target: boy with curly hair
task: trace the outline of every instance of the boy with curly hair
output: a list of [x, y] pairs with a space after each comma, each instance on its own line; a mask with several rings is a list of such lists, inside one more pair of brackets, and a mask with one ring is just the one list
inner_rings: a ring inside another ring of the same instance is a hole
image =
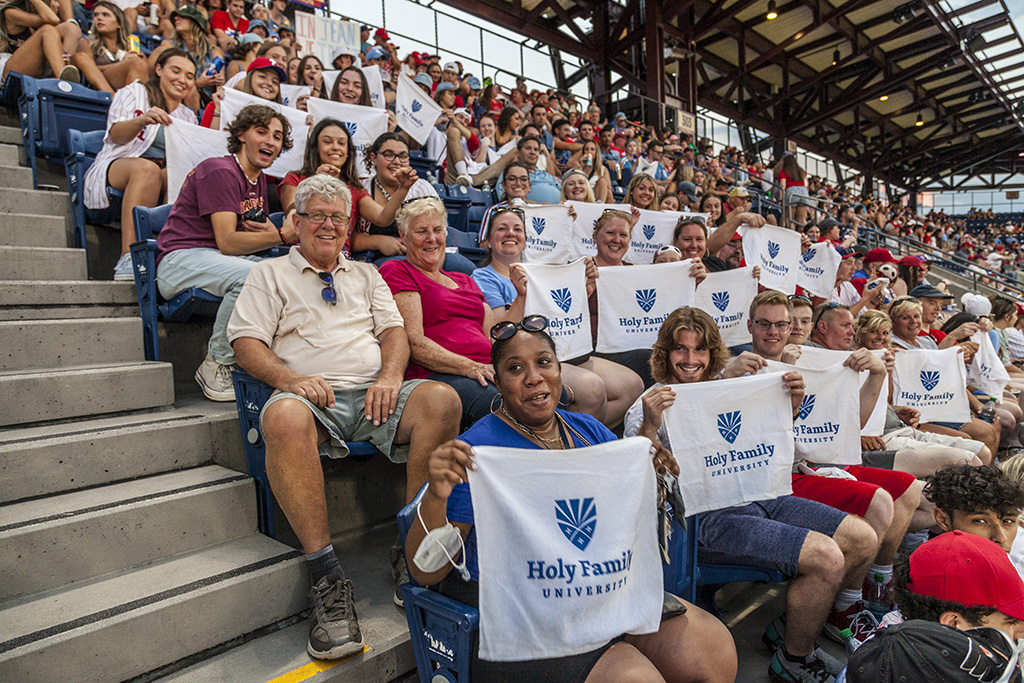
[[938, 526], [944, 531], [958, 530], [987, 538], [1009, 552], [1017, 533], [1018, 516], [1024, 508], [1024, 488], [1000, 470], [992, 467], [977, 467], [969, 465], [953, 465], [941, 469], [925, 478], [924, 496], [936, 506], [934, 514]]

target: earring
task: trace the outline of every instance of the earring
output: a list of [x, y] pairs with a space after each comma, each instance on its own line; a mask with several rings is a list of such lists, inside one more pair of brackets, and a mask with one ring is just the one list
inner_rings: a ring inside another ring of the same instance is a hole
[[558, 405], [567, 409], [575, 402], [575, 398], [573, 389], [567, 385], [563, 385], [565, 390], [568, 395], [568, 399], [566, 403], [563, 404], [561, 400], [560, 400]]
[[[503, 399], [500, 393], [498, 393], [491, 399], [489, 408], [491, 413], [495, 413], [501, 407]], [[496, 407], [495, 405], [495, 400], [499, 401]]]

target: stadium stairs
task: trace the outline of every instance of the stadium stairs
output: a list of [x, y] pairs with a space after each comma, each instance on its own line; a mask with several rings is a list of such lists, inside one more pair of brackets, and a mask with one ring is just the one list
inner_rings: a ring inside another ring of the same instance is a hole
[[277, 541], [257, 532], [255, 483], [246, 475], [235, 404], [206, 402], [190, 377], [203, 356], [209, 322], [168, 326], [160, 332], [166, 362], [146, 362], [134, 285], [87, 277], [108, 278], [118, 247], [114, 230], [90, 227], [89, 251], [74, 249], [62, 168], [43, 165], [39, 181], [59, 186], [52, 190], [33, 190], [30, 170], [26, 169], [16, 119], [0, 119], [0, 578], [0, 681], [270, 681], [290, 674], [289, 681], [388, 681], [407, 678], [415, 667], [404, 615], [393, 603], [387, 550], [396, 537], [394, 515], [403, 501], [404, 471], [379, 457], [362, 464], [340, 463], [329, 470], [327, 488], [336, 549], [355, 585], [360, 624], [371, 650], [332, 666], [312, 663], [305, 652], [307, 573], [301, 553], [279, 510]]

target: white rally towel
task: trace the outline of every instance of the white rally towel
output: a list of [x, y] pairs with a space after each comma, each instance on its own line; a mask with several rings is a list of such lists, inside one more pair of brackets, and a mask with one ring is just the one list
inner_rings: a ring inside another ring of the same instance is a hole
[[649, 452], [650, 441], [640, 436], [584, 448], [557, 451], [475, 446], [475, 469], [468, 471], [478, 546], [480, 635], [479, 658], [488, 661], [522, 661], [575, 655], [596, 649], [619, 635], [653, 633], [659, 629], [663, 597], [661, 560], [657, 545], [656, 516], [657, 504], [656, 479]]
[[263, 172], [270, 177], [283, 178], [287, 173], [301, 169], [303, 162], [303, 157], [309, 130], [306, 124], [307, 113], [291, 107], [287, 107], [275, 102], [266, 100], [231, 88], [225, 88], [220, 110], [220, 130], [226, 130], [232, 121], [243, 108], [251, 104], [265, 105], [283, 114], [290, 124], [292, 145], [290, 150], [283, 151], [271, 166]]
[[573, 236], [570, 248], [570, 258], [576, 259], [587, 256], [595, 256], [597, 252], [593, 236], [594, 227], [597, 221], [606, 210], [613, 209], [623, 211], [629, 215], [631, 207], [626, 204], [608, 204], [567, 201], [565, 205], [573, 207], [577, 215], [573, 225]]
[[382, 109], [386, 109], [386, 103], [382, 77], [380, 71], [379, 66], [374, 65], [360, 67], [367, 81], [372, 106]]
[[971, 417], [970, 405], [966, 393], [966, 368], [958, 347], [942, 350], [926, 350], [922, 349], [902, 350], [896, 353], [894, 383], [893, 404], [918, 409], [921, 423], [936, 422], [966, 423]]
[[526, 245], [523, 252], [523, 260], [535, 263], [566, 263], [572, 259], [571, 243], [573, 236], [573, 221], [565, 205], [537, 205], [531, 204], [523, 207], [525, 214]]
[[663, 419], [675, 457], [680, 467], [679, 484], [690, 515], [757, 501], [773, 499], [791, 493], [791, 471], [794, 461], [794, 440], [791, 400], [785, 389], [781, 372], [723, 380], [671, 385], [677, 395], [675, 403], [664, 411]]
[[562, 361], [577, 358], [590, 353], [593, 349], [586, 283], [586, 265], [582, 258], [568, 264], [554, 265], [523, 263], [527, 281], [527, 294], [525, 304], [525, 315], [540, 314], [548, 318], [549, 324], [547, 331], [555, 342], [558, 360]]
[[847, 465], [861, 465], [859, 386], [858, 373], [840, 364], [824, 369], [810, 369], [768, 360], [767, 365], [760, 373], [799, 371], [804, 380], [805, 392], [793, 425], [796, 457], [816, 463]]
[[841, 261], [841, 255], [828, 241], [815, 244], [806, 250], [800, 257], [797, 285], [816, 297], [830, 298], [835, 288], [836, 274]]
[[398, 81], [395, 105], [395, 112], [399, 126], [421, 145], [425, 145], [429, 135], [442, 111], [441, 107], [428, 96], [405, 73], [400, 73]]
[[282, 105], [295, 108], [299, 99], [302, 95], [309, 96], [311, 92], [310, 86], [302, 85], [281, 84], [280, 86], [282, 101]]
[[[851, 352], [816, 348], [802, 345], [800, 358], [794, 364], [799, 368], [824, 369], [845, 363]], [[861, 430], [861, 436], [882, 436], [884, 431], [890, 386], [890, 379], [887, 373], [870, 417], [868, 421]], [[870, 373], [866, 371], [861, 371], [859, 381], [859, 387], [863, 386]], [[885, 350], [874, 350], [873, 354], [881, 359], [885, 355]]]
[[623, 260], [635, 264], [653, 264], [654, 255], [658, 248], [665, 244], [672, 244], [673, 231], [679, 219], [683, 214], [676, 212], [644, 210], [640, 210], [640, 218], [632, 230], [629, 249]]
[[747, 265], [759, 265], [761, 270], [760, 282], [765, 288], [777, 290], [785, 294], [795, 294], [800, 256], [800, 235], [794, 231], [773, 226], [767, 225], [761, 228], [754, 228], [747, 226], [741, 226], [743, 251]]
[[334, 85], [342, 70], [322, 70], [321, 75], [323, 80], [322, 85], [324, 96], [327, 97], [333, 91]]
[[210, 158], [227, 155], [227, 132], [208, 128], [178, 120], [172, 120], [172, 125], [164, 127], [165, 135], [167, 170], [167, 203], [174, 204], [187, 175], [201, 162]]
[[708, 273], [707, 277], [697, 288], [694, 306], [704, 311], [713, 317], [719, 329], [724, 343], [728, 346], [735, 346], [751, 342], [751, 335], [747, 327], [750, 304], [757, 293], [758, 281], [753, 276], [753, 266], [749, 266], [716, 273]]
[[695, 292], [695, 281], [689, 274], [692, 261], [688, 259], [677, 263], [630, 266], [613, 266], [600, 268], [597, 280], [598, 310], [598, 323], [597, 352], [614, 353], [653, 347], [662, 324], [669, 314], [681, 306], [692, 306]]
[[973, 359], [967, 374], [967, 383], [991, 397], [996, 398], [998, 403], [1002, 403], [1002, 397], [1003, 391], [1010, 380], [1008, 373], [992, 343], [988, 333], [979, 331], [971, 337], [971, 341], [978, 343], [979, 349]]
[[312, 97], [308, 102], [309, 113], [313, 118], [314, 124], [325, 118], [334, 118], [343, 122], [352, 138], [357, 162], [356, 166], [361, 176], [367, 172], [362, 162], [365, 148], [369, 146], [381, 135], [387, 131], [388, 122], [387, 111], [378, 108], [336, 102]]

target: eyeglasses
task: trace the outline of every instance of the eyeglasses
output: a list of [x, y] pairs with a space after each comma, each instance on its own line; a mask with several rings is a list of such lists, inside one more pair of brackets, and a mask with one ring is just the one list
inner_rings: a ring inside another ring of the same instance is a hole
[[505, 180], [509, 185], [520, 184], [526, 185], [530, 183], [529, 176], [506, 176]]
[[547, 329], [549, 322], [546, 316], [535, 314], [523, 318], [521, 322], [504, 321], [496, 324], [491, 328], [490, 333], [491, 338], [496, 341], [504, 341], [510, 339], [521, 329], [527, 332], [539, 332]]
[[761, 331], [767, 331], [773, 328], [777, 331], [781, 332], [791, 328], [791, 321], [778, 321], [774, 322], [760, 319], [753, 321]]
[[410, 161], [410, 154], [407, 152], [396, 153], [392, 151], [388, 150], [379, 153], [386, 161], [391, 162], [397, 158], [400, 162], [405, 163]]
[[324, 285], [324, 287], [321, 292], [321, 298], [332, 306], [337, 306], [337, 293], [334, 287], [333, 275], [331, 273], [318, 271], [318, 277]]
[[329, 217], [334, 226], [347, 226], [349, 222], [350, 216], [343, 214], [326, 214], [322, 212], [313, 212], [311, 213], [297, 212], [298, 215], [306, 218], [314, 225], [322, 225]]

